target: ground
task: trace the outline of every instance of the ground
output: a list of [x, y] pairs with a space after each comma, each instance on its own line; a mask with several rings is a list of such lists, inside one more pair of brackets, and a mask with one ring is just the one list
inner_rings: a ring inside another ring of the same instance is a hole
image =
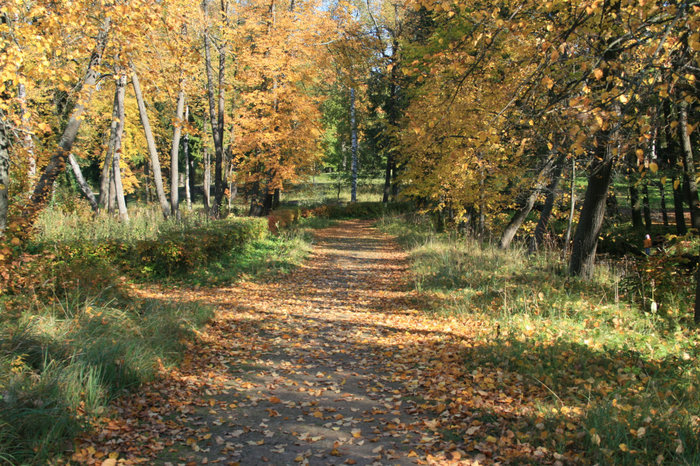
[[[500, 454], [513, 454], [514, 434], [501, 427], [491, 433], [487, 422], [453, 406], [478, 407], [482, 397], [470, 387], [472, 377], [461, 373], [459, 359], [471, 330], [448, 319], [424, 315], [409, 283], [408, 258], [390, 237], [375, 230], [369, 221], [344, 221], [317, 233], [314, 251], [306, 263], [292, 273], [264, 283], [245, 282], [217, 289], [148, 289], [140, 293], [164, 299], [198, 301], [217, 306], [217, 318], [197, 337], [180, 369], [163, 370], [163, 378], [134, 396], [123, 398], [92, 433], [78, 442], [73, 461], [90, 463], [139, 462], [151, 464], [441, 464], [468, 464], [498, 460]], [[517, 399], [496, 401], [516, 406]]]

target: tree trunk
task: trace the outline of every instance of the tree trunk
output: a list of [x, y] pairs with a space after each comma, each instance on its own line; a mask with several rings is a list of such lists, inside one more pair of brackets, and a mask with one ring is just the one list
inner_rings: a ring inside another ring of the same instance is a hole
[[133, 64], [131, 64], [132, 72], [132, 84], [138, 107], [142, 126], [144, 130], [153, 176], [156, 192], [161, 208], [164, 217], [167, 218], [171, 212], [171, 207], [168, 202], [165, 194], [160, 163], [145, 103], [136, 70]]
[[518, 230], [531, 211], [541, 191], [541, 186], [536, 186], [531, 189], [526, 199], [513, 216], [503, 232], [499, 244], [500, 249], [507, 249], [515, 236]]
[[637, 186], [637, 176], [632, 168], [628, 169], [630, 202], [631, 211], [633, 228], [637, 231], [641, 231], [643, 223], [642, 214]]
[[[185, 172], [185, 178], [184, 182], [186, 203], [188, 210], [192, 210], [191, 196], [191, 192], [190, 179], [191, 175], [190, 171], [189, 142], [189, 135], [187, 132], [183, 137], [183, 153]], [[189, 117], [189, 106], [185, 106], [185, 114], [184, 121], [188, 123]]]
[[21, 129], [23, 133], [23, 139], [22, 143], [27, 155], [28, 161], [27, 173], [30, 184], [31, 182], [32, 184], [36, 176], [36, 160], [34, 148], [34, 144], [30, 130], [29, 123], [29, 118], [26, 111], [26, 89], [23, 83], [18, 83], [18, 98], [20, 105], [20, 111]]
[[700, 200], [698, 196], [698, 189], [696, 177], [691, 143], [688, 130], [688, 103], [682, 99], [679, 105], [679, 137], [682, 147], [682, 158], [685, 184], [687, 185], [690, 197], [689, 202], [691, 217], [691, 224], [693, 228], [700, 232]]
[[109, 210], [111, 171], [111, 154], [112, 152], [109, 147], [109, 142], [108, 142], [106, 154], [101, 171], [100, 184], [100, 191], [98, 201], [98, 208]]
[[387, 162], [385, 172], [385, 180], [383, 192], [383, 197], [382, 202], [386, 204], [389, 200], [391, 193], [391, 187], [393, 163], [393, 154], [390, 153], [387, 157]]
[[351, 151], [352, 156], [351, 167], [351, 202], [357, 202], [357, 189], [358, 155], [358, 147], [357, 134], [356, 119], [355, 96], [355, 88], [350, 88], [350, 115], [351, 137]]
[[60, 139], [57, 150], [52, 156], [35, 186], [32, 196], [22, 212], [22, 216], [28, 224], [33, 224], [36, 214], [45, 206], [57, 177], [65, 167], [66, 160], [76, 138], [83, 119], [83, 115], [92, 97], [99, 74], [98, 68], [101, 62], [107, 40], [108, 32], [111, 24], [108, 18], [103, 24], [98, 35], [96, 45], [93, 51], [80, 89], [79, 96], [69, 118], [67, 125]]
[[211, 192], [210, 188], [211, 184], [210, 156], [209, 151], [205, 145], [203, 156], [204, 169], [203, 178], [204, 204], [206, 212], [210, 212], [211, 208]]
[[144, 169], [144, 180], [145, 196], [145, 200], [146, 204], [150, 204], [152, 199], [151, 200], [150, 173], [150, 165], [148, 160], [145, 160]]
[[225, 92], [224, 86], [225, 62], [225, 53], [223, 48], [219, 49], [220, 54], [219, 58], [218, 95], [218, 112], [215, 100], [214, 80], [211, 57], [211, 41], [207, 30], [204, 35], [205, 61], [205, 65], [207, 77], [207, 91], [209, 107], [209, 112], [215, 151], [214, 204], [210, 206], [209, 213], [214, 217], [220, 217], [219, 206], [223, 196], [222, 175], [223, 147], [224, 102]]
[[234, 166], [233, 157], [232, 157], [229, 165], [229, 169], [227, 177], [229, 181], [229, 185], [228, 204], [230, 210], [233, 206], [233, 202], [237, 195], [237, 185], [234, 179]]
[[7, 225], [7, 218], [9, 203], [9, 191], [8, 189], [10, 181], [9, 172], [10, 167], [9, 144], [9, 140], [4, 119], [0, 118], [0, 234], [4, 231]]
[[695, 296], [694, 315], [694, 322], [696, 325], [700, 325], [700, 267], [698, 267], [698, 271], [696, 273], [696, 292]]
[[182, 81], [181, 84], [177, 102], [176, 113], [173, 130], [173, 135], [171, 151], [171, 208], [172, 214], [179, 218], [179, 150], [184, 110], [185, 95]]
[[109, 180], [108, 201], [108, 205], [107, 209], [108, 213], [112, 214], [116, 210], [117, 210], [116, 189], [113, 166], [113, 161], [111, 158], [108, 164], [110, 176]]
[[113, 121], [117, 119], [116, 128], [112, 145], [114, 149], [113, 156], [113, 164], [112, 171], [114, 182], [116, 199], [120, 220], [125, 222], [129, 220], [121, 178], [120, 163], [120, 155], [122, 151], [122, 142], [125, 118], [124, 101], [125, 95], [126, 79], [126, 75], [121, 75], [118, 79], [115, 94]]
[[669, 222], [667, 209], [666, 200], [665, 188], [664, 183], [659, 181], [657, 184], [659, 190], [660, 196], [660, 207], [664, 226], [667, 227], [669, 226]]
[[612, 176], [613, 154], [609, 147], [609, 134], [601, 132], [599, 136], [593, 162], [592, 162], [582, 209], [574, 237], [569, 271], [571, 275], [580, 276], [589, 280], [593, 275], [596, 249], [599, 235], [604, 218], [608, 191]]
[[645, 226], [648, 233], [652, 232], [651, 231], [652, 225], [651, 211], [649, 197], [648, 183], [648, 179], [643, 179], [644, 182], [642, 190], [643, 198], [642, 196], [644, 219]]
[[[665, 152], [665, 157], [670, 168], [674, 171], [678, 161], [677, 152], [678, 148], [674, 140], [671, 129], [671, 108], [670, 104], [667, 100], [664, 104], [665, 130], [666, 147]], [[672, 182], [674, 206], [674, 214], [677, 234], [682, 235], [686, 233], [687, 229], [685, 222], [683, 202], [680, 179], [676, 178], [676, 173], [674, 172], [672, 178]]]
[[528, 253], [531, 254], [538, 250], [544, 240], [544, 236], [554, 205], [555, 201], [559, 194], [559, 186], [564, 163], [565, 159], [565, 155], [560, 155], [554, 163], [552, 170], [551, 180], [546, 193], [545, 202], [533, 235], [529, 244]]
[[568, 252], [575, 211], [576, 199], [576, 159], [572, 157], [571, 175], [570, 198], [570, 211], [568, 220], [567, 229], [565, 234], [563, 251], [565, 257]]
[[82, 192], [90, 204], [93, 211], [96, 213], [99, 211], [99, 206], [93, 192], [83, 176], [80, 167], [72, 153], [69, 153], [68, 159], [77, 182]]

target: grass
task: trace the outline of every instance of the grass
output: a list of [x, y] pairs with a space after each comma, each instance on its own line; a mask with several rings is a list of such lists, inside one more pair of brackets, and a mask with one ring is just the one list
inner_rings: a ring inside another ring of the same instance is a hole
[[[301, 206], [314, 206], [324, 204], [340, 202], [345, 203], [350, 202], [351, 196], [351, 188], [348, 182], [341, 181], [340, 183], [329, 174], [323, 173], [312, 178], [311, 182], [307, 181], [299, 184], [290, 186], [286, 191], [282, 193], [282, 201], [287, 203], [291, 201], [297, 203]], [[357, 192], [357, 202], [381, 202], [383, 197], [384, 179], [382, 178], [358, 179]]]
[[[253, 221], [253, 233], [235, 237], [247, 239], [221, 254], [195, 261], [184, 274], [142, 275], [139, 269], [113, 256], [73, 245], [119, 244], [137, 251], [157, 247], [155, 257], [194, 241], [217, 243], [229, 229], [245, 226], [246, 219], [233, 219], [215, 224], [200, 214], [183, 212], [183, 221], [164, 220], [156, 209], [132, 206], [128, 225], [108, 216], [92, 219], [89, 215], [48, 210], [42, 214], [34, 242], [28, 249], [40, 254], [25, 255], [21, 267], [13, 271], [13, 281], [0, 298], [3, 311], [0, 315], [0, 463], [46, 464], [71, 445], [67, 443], [88, 426], [114, 398], [158, 377], [160, 367], [177, 365], [189, 343], [197, 338], [197, 330], [213, 316], [212, 309], [198, 305], [138, 299], [130, 291], [130, 281], [158, 280], [170, 285], [226, 285], [242, 278], [265, 279], [290, 270], [299, 264], [310, 251], [311, 236], [308, 229], [328, 226], [333, 222], [326, 219], [304, 219], [279, 235], [257, 234], [258, 223], [267, 225], [266, 220]], [[76, 255], [60, 255], [67, 251]]]
[[643, 304], [651, 298], [648, 287], [640, 297], [640, 276], [652, 263], [644, 259], [599, 263], [594, 280], [587, 282], [568, 277], [560, 253], [543, 252], [530, 258], [520, 246], [507, 251], [466, 238], [433, 232], [430, 223], [418, 216], [407, 220], [395, 216], [378, 222], [382, 229], [397, 236], [401, 244], [410, 252], [414, 285], [430, 305], [430, 311], [461, 319], [478, 329], [473, 345], [461, 355], [465, 371], [481, 370], [519, 380], [541, 394], [527, 401], [531, 409], [520, 416], [522, 440], [555, 451], [580, 450], [587, 462], [603, 464], [700, 464], [700, 336], [690, 323], [691, 290], [690, 282], [675, 278], [676, 289], [655, 298], [660, 303], [660, 312], [646, 312]]

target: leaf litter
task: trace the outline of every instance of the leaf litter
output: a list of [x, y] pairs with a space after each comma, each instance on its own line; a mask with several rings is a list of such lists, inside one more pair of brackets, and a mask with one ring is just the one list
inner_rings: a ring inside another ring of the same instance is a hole
[[[218, 464], [488, 464], [518, 461], [554, 464], [578, 463], [582, 460], [574, 447], [562, 453], [531, 445], [521, 418], [533, 415], [535, 398], [546, 396], [545, 388], [524, 383], [521, 376], [496, 369], [467, 371], [463, 357], [478, 333], [479, 322], [424, 314], [419, 296], [409, 287], [408, 258], [390, 237], [375, 230], [368, 221], [347, 221], [317, 232], [315, 250], [304, 265], [280, 279], [208, 289], [154, 288], [138, 290], [144, 296], [216, 305], [216, 317], [189, 345], [184, 361], [178, 368], [160, 367], [160, 380], [143, 387], [137, 394], [118, 399], [90, 433], [77, 440], [70, 461], [86, 464], [152, 464], [175, 465]], [[563, 433], [573, 443], [581, 439], [575, 428]], [[581, 413], [571, 412], [572, 421]]]

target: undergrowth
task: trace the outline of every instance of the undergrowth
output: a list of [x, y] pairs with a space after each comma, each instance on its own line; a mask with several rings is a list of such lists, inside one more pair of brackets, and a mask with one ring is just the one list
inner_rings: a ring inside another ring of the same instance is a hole
[[197, 339], [197, 330], [213, 316], [213, 310], [199, 305], [139, 299], [132, 290], [135, 283], [154, 281], [171, 285], [226, 285], [242, 278], [264, 279], [290, 270], [301, 262], [310, 250], [311, 237], [308, 228], [327, 226], [330, 221], [325, 219], [304, 219], [276, 235], [268, 234], [267, 219], [233, 218], [217, 221], [194, 215], [186, 215], [184, 221], [163, 220], [155, 210], [134, 208], [129, 225], [108, 217], [96, 219], [52, 211], [43, 213], [35, 240], [6, 265], [0, 304], [0, 464], [44, 464], [69, 447], [68, 442], [83, 430], [89, 428], [91, 420], [100, 415], [112, 399], [158, 377], [160, 368], [178, 364], [190, 341]]
[[532, 402], [537, 408], [520, 419], [529, 425], [529, 436], [519, 439], [555, 451], [581, 451], [586, 462], [602, 464], [700, 464], [700, 337], [692, 322], [690, 278], [675, 269], [675, 281], [664, 282], [665, 290], [650, 290], [653, 277], [659, 282], [658, 260], [641, 258], [598, 263], [594, 279], [588, 282], [567, 276], [561, 252], [543, 251], [529, 258], [525, 249], [516, 247], [507, 251], [456, 235], [434, 233], [429, 222], [419, 217], [405, 218], [391, 217], [379, 221], [380, 228], [396, 236], [411, 257], [413, 283], [434, 313], [469, 322], [479, 330], [461, 358], [466, 370], [490, 371], [497, 378], [509, 373], [541, 395]]

